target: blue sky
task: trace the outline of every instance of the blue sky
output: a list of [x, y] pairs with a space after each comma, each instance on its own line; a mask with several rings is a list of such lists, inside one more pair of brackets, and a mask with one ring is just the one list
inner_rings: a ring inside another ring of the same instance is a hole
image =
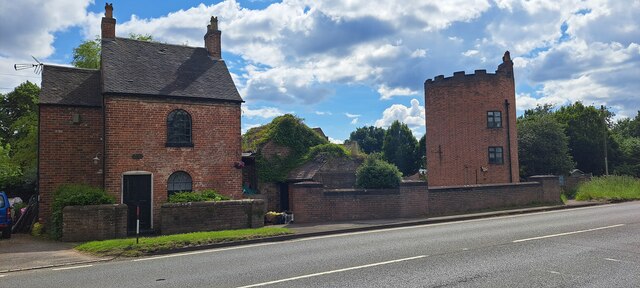
[[[305, 119], [309, 126], [322, 128], [333, 141], [341, 141], [348, 138], [350, 132], [364, 125], [387, 126], [396, 119], [407, 123], [417, 137], [425, 133], [423, 81], [441, 74], [450, 77], [456, 70], [471, 73], [477, 69], [495, 71], [505, 50], [510, 50], [515, 65], [517, 113], [544, 103], [563, 105], [577, 101], [590, 105], [606, 105], [616, 113], [618, 118], [635, 116], [640, 107], [640, 1], [581, 1], [577, 0], [543, 1], [480, 0], [420, 1], [329, 0], [321, 1], [296, 0], [276, 1], [247, 0], [207, 1], [114, 1], [114, 15], [117, 20], [116, 35], [126, 38], [130, 33], [151, 34], [156, 41], [201, 47], [209, 16], [218, 16], [222, 33], [223, 56], [244, 99], [242, 125], [243, 130], [268, 122], [277, 115], [293, 113]], [[0, 93], [6, 93], [26, 80], [40, 84], [40, 77], [31, 71], [13, 71], [14, 63], [32, 63], [31, 55], [48, 64], [70, 65], [73, 47], [100, 34], [100, 19], [104, 12], [104, 3], [85, 0], [12, 1], [0, 0]]]

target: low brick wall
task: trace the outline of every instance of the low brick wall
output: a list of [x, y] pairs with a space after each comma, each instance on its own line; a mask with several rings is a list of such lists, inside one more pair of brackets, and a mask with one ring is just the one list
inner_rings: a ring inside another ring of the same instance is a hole
[[560, 189], [558, 177], [554, 176], [534, 176], [528, 179], [535, 182], [512, 183], [504, 184], [472, 185], [458, 186], [429, 187], [429, 216], [437, 216], [459, 214], [484, 210], [523, 206], [535, 204], [557, 204], [561, 203], [560, 196]]
[[324, 189], [322, 184], [317, 182], [303, 182], [290, 185], [290, 202], [291, 210], [294, 214], [296, 223], [311, 223], [356, 220], [373, 219], [409, 218], [427, 216], [427, 200], [428, 195], [426, 182], [418, 181], [405, 181], [396, 189]]
[[106, 204], [104, 205], [70, 206], [63, 208], [63, 232], [62, 241], [73, 242], [81, 242], [95, 240], [101, 240], [117, 238], [123, 238], [127, 236], [127, 204]]
[[161, 219], [160, 230], [162, 234], [171, 234], [207, 231], [252, 228], [264, 227], [265, 201], [258, 199], [246, 199], [244, 200], [235, 200], [215, 202], [166, 203], [162, 205], [160, 213]]

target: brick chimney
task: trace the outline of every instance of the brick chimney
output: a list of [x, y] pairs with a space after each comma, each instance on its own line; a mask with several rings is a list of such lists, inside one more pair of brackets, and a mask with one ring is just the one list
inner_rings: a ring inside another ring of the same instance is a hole
[[101, 35], [103, 39], [106, 38], [115, 38], [115, 31], [116, 21], [113, 17], [113, 5], [108, 3], [106, 3], [105, 8], [105, 17], [102, 18], [101, 27]]
[[513, 61], [511, 60], [510, 53], [509, 51], [505, 51], [503, 58], [503, 63], [499, 65], [497, 70], [496, 73], [501, 72], [508, 76], [514, 77], [513, 76]]
[[217, 59], [221, 59], [221, 32], [218, 28], [218, 21], [217, 17], [212, 16], [210, 22], [210, 23], [207, 27], [207, 32], [204, 37], [205, 42], [205, 46], [211, 58]]

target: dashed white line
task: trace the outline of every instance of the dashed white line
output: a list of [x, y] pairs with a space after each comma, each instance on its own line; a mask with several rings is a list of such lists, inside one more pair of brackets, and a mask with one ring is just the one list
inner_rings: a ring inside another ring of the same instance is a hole
[[548, 271], [552, 274], [562, 274], [560, 272], [554, 271]]
[[173, 254], [158, 256], [138, 259], [130, 260], [133, 262], [145, 261], [176, 257], [183, 256], [194, 255], [208, 253], [220, 252], [225, 251], [241, 249], [255, 247], [273, 245], [281, 244], [283, 242], [268, 242], [266, 243], [252, 244], [248, 245], [231, 247], [227, 248], [222, 248], [205, 250], [189, 252]]
[[0, 275], [0, 278], [8, 276], [6, 275]]
[[616, 262], [622, 262], [622, 260], [615, 259], [609, 258], [604, 258], [604, 260]]
[[83, 268], [91, 267], [94, 265], [83, 265], [79, 266], [67, 267], [58, 268], [54, 268], [51, 270], [56, 271], [67, 270]]
[[589, 229], [570, 232], [548, 235], [536, 237], [521, 239], [515, 240], [511, 242], [513, 243], [523, 242], [527, 241], [543, 239], [562, 236], [588, 232], [606, 229], [614, 228], [626, 225], [624, 224], [618, 224], [616, 225], [607, 226]]
[[390, 264], [406, 261], [418, 259], [423, 258], [428, 256], [426, 255], [422, 255], [413, 257], [406, 258], [393, 260], [370, 264], [359, 266], [352, 267], [329, 271], [305, 275], [272, 281], [255, 284], [245, 286], [237, 287], [238, 288], [243, 288], [258, 287], [263, 286], [285, 282], [302, 279], [325, 275], [330, 274], [360, 269]]

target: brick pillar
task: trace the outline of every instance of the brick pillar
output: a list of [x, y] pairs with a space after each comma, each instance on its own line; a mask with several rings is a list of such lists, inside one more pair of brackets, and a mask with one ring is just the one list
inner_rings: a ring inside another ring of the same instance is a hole
[[536, 176], [532, 176], [528, 178], [529, 181], [541, 183], [542, 193], [543, 193], [542, 198], [542, 202], [547, 203], [551, 203], [556, 204], [561, 203], [560, 194], [561, 194], [561, 190], [558, 176], [548, 175], [538, 175]]

